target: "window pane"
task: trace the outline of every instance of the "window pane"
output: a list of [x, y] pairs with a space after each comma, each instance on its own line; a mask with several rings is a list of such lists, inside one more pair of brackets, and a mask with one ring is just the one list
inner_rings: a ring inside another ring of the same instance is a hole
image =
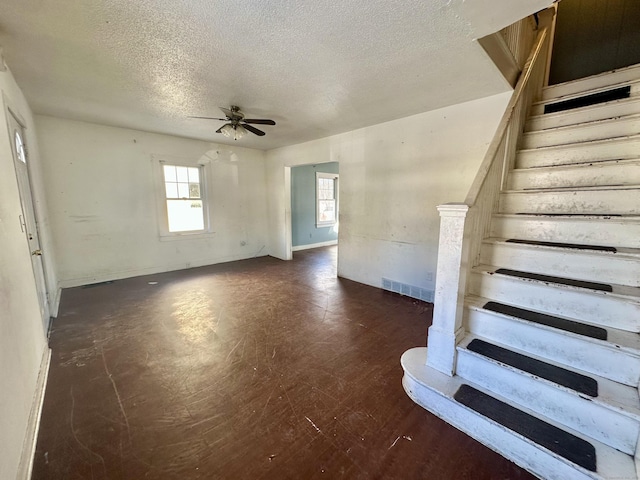
[[168, 182], [164, 185], [166, 185], [166, 197], [169, 198], [178, 198], [178, 190], [177, 183], [170, 183]]
[[320, 178], [318, 180], [318, 199], [335, 199], [334, 190], [334, 179]]
[[199, 169], [197, 168], [191, 167], [189, 168], [188, 169], [188, 178], [190, 183], [199, 183]]
[[199, 183], [190, 183], [189, 186], [189, 198], [200, 198], [200, 187]]
[[181, 198], [189, 198], [189, 184], [187, 183], [178, 183], [178, 197]]
[[176, 169], [177, 177], [177, 181], [179, 182], [183, 182], [188, 183], [189, 179], [188, 178], [188, 167], [183, 167], [177, 166]]
[[335, 222], [335, 200], [319, 200], [318, 205], [319, 203], [319, 215], [318, 222]]
[[169, 229], [170, 232], [178, 232], [204, 230], [203, 204], [201, 200], [167, 200], [167, 205]]
[[164, 177], [166, 182], [173, 182], [177, 181], [175, 166], [170, 165], [166, 165], [163, 167], [164, 171]]

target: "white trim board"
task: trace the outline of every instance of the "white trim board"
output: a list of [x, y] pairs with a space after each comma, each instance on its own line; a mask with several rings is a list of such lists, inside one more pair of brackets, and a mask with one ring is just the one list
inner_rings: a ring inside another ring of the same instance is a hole
[[295, 246], [292, 246], [291, 250], [294, 252], [303, 250], [317, 248], [327, 246], [337, 245], [339, 241], [335, 240], [332, 240], [328, 241], [311, 244]]
[[17, 480], [28, 480], [31, 478], [37, 441], [47, 382], [51, 358], [51, 348], [45, 347], [38, 376], [37, 383], [24, 441], [22, 453], [18, 469]]

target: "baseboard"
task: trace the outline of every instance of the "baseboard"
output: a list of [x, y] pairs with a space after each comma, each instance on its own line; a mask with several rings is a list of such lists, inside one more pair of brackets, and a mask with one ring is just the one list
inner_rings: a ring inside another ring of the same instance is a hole
[[61, 297], [62, 289], [59, 285], [56, 290], [56, 292], [53, 301], [50, 306], [50, 316], [54, 318], [57, 318], [59, 309], [60, 301]]
[[303, 250], [310, 249], [327, 246], [337, 245], [339, 241], [335, 240], [331, 240], [331, 241], [322, 242], [311, 244], [295, 246], [292, 247], [292, 251], [299, 251]]
[[32, 405], [20, 462], [18, 469], [18, 474], [16, 478], [19, 480], [29, 480], [31, 477], [41, 416], [51, 357], [51, 348], [45, 347], [42, 358]]
[[186, 263], [173, 264], [167, 265], [112, 272], [108, 274], [82, 277], [60, 280], [58, 285], [63, 289], [110, 281], [113, 281], [142, 276], [151, 275], [187, 269], [207, 266], [259, 257], [267, 255], [263, 246], [258, 252], [252, 255], [235, 255], [211, 259], [206, 259], [196, 260]]

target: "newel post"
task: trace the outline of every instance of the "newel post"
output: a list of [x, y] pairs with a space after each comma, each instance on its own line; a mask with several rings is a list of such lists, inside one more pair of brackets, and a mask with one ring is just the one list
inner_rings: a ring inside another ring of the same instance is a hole
[[441, 218], [434, 304], [433, 321], [428, 333], [428, 342], [427, 365], [449, 375], [453, 375], [455, 371], [456, 359], [456, 346], [464, 335], [464, 328], [462, 322], [463, 306], [466, 282], [466, 249], [464, 239], [464, 229], [465, 221], [469, 208], [466, 204], [448, 203], [437, 207]]

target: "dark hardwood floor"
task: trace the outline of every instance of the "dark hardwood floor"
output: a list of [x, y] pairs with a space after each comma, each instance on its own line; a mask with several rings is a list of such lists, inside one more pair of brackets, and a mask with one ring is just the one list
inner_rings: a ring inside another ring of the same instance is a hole
[[33, 479], [312, 479], [533, 479], [528, 473], [451, 427], [412, 402], [402, 389], [400, 355], [411, 346], [424, 345], [426, 330], [431, 320], [431, 305], [336, 277], [336, 247], [297, 252], [293, 261], [286, 262], [267, 257], [64, 290], [59, 315], [54, 322], [49, 343], [53, 351], [34, 467]]

